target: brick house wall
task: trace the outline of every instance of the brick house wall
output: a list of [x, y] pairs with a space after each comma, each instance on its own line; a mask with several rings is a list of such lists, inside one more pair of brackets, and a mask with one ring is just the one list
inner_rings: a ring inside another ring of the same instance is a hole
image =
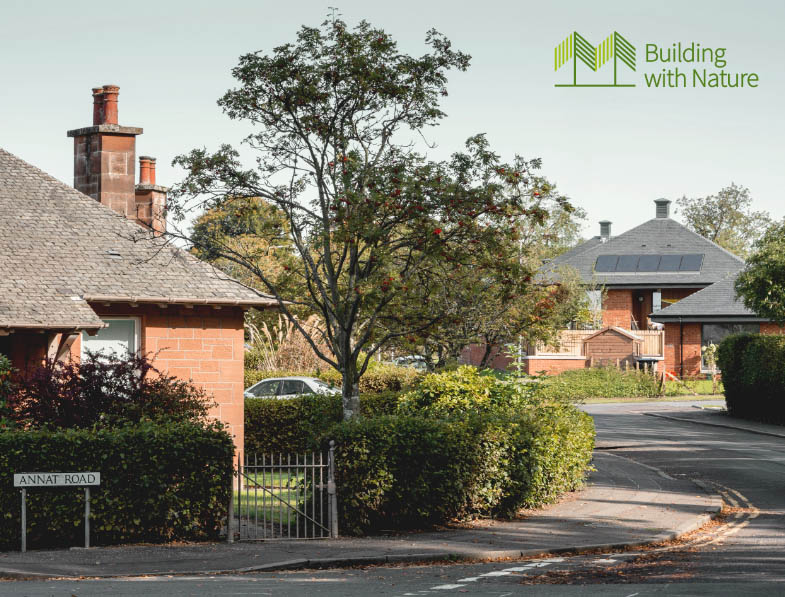
[[603, 327], [615, 326], [626, 329], [630, 329], [633, 306], [633, 291], [625, 289], [618, 290], [612, 289], [607, 291], [603, 305]]
[[[684, 323], [682, 332], [679, 323], [664, 323], [665, 337], [665, 369], [681, 377], [688, 377], [701, 375], [701, 349], [702, 329], [700, 323]], [[683, 351], [684, 370], [681, 369]], [[681, 342], [683, 333], [683, 345]]]
[[524, 359], [524, 372], [531, 375], [537, 374], [543, 372], [548, 375], [557, 375], [565, 371], [580, 369], [585, 369], [588, 365], [588, 361], [585, 357], [551, 358], [528, 357]]
[[[463, 348], [457, 362], [461, 364], [466, 364], [475, 366], [479, 366], [485, 353], [485, 345], [479, 344], [472, 344]], [[486, 365], [490, 369], [506, 370], [513, 361], [513, 359], [505, 353], [504, 347], [500, 346], [493, 346]]]

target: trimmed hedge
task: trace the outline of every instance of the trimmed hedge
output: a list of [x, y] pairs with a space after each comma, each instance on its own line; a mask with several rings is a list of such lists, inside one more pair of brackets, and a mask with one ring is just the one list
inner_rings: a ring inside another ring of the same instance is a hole
[[569, 370], [554, 376], [544, 378], [538, 392], [541, 397], [549, 399], [581, 400], [594, 397], [606, 397], [610, 398], [623, 397], [657, 397], [659, 393], [659, 381], [654, 375], [638, 370], [625, 371], [614, 367], [597, 367], [584, 369]]
[[461, 419], [431, 419], [418, 416], [388, 416], [344, 422], [332, 428], [325, 437], [336, 440], [336, 475], [341, 533], [357, 535], [380, 529], [421, 528], [475, 515], [510, 515], [525, 507], [535, 507], [555, 501], [563, 492], [579, 488], [589, 470], [594, 441], [593, 419], [571, 406], [551, 404], [529, 409], [514, 416], [476, 415]]
[[[245, 398], [245, 451], [248, 455], [267, 453], [300, 453], [315, 450], [319, 445], [319, 438], [336, 423], [341, 421], [343, 412], [340, 396], [308, 395], [290, 399], [262, 398]], [[385, 392], [361, 396], [361, 411], [366, 418], [394, 412], [397, 407], [399, 392]]]
[[[96, 544], [217, 539], [226, 514], [230, 493], [234, 447], [230, 435], [216, 425], [207, 427], [188, 422], [173, 422], [162, 424], [143, 422], [137, 425], [110, 429], [70, 429], [59, 431], [7, 431], [0, 434], [0, 510], [4, 515], [0, 520], [0, 545], [4, 549], [18, 549], [20, 537], [20, 492], [13, 487], [12, 473], [44, 471], [100, 471], [102, 485], [91, 488], [91, 541]], [[84, 492], [79, 488], [33, 489], [27, 494], [28, 546], [34, 548], [83, 544]]]
[[777, 335], [737, 334], [726, 337], [721, 343], [718, 350], [718, 365], [722, 373], [727, 410], [731, 416], [751, 419], [780, 424], [785, 424], [785, 337]]

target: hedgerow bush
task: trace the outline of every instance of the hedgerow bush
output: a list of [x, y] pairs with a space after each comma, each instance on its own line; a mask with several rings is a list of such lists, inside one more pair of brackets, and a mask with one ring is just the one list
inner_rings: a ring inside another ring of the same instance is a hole
[[494, 375], [481, 373], [477, 368], [470, 366], [461, 366], [454, 370], [426, 375], [415, 389], [406, 393], [400, 398], [398, 408], [401, 413], [418, 413], [425, 416], [438, 417], [494, 412], [515, 412], [526, 405], [532, 400], [539, 385], [537, 378], [521, 378], [513, 376], [499, 378]]
[[[288, 399], [266, 398], [245, 398], [245, 450], [247, 454], [294, 453], [303, 453], [318, 449], [320, 438], [336, 423], [342, 420], [342, 404], [340, 395], [328, 396], [314, 394]], [[399, 392], [385, 392], [377, 394], [361, 395], [361, 411], [364, 417], [372, 417], [393, 412], [397, 406]]]
[[655, 397], [659, 395], [660, 389], [658, 379], [653, 375], [640, 370], [624, 370], [614, 367], [596, 367], [584, 369], [571, 370], [542, 379], [542, 383], [537, 392], [542, 398], [571, 400], [575, 401], [595, 397], [619, 398], [624, 397]]
[[[7, 431], [0, 434], [0, 536], [0, 549], [18, 549], [20, 537], [20, 501], [18, 489], [13, 488], [13, 473], [45, 471], [100, 471], [101, 485], [91, 488], [91, 541], [96, 544], [217, 539], [227, 509], [232, 476], [233, 443], [230, 437], [220, 426], [170, 421], [158, 423], [143, 421], [137, 424], [117, 428]], [[28, 546], [33, 548], [80, 544], [83, 540], [84, 494], [81, 488], [30, 488], [27, 494]]]
[[726, 403], [729, 414], [736, 417], [745, 418], [780, 424], [785, 423], [785, 337], [776, 335], [738, 334], [726, 337], [718, 347], [718, 364], [722, 374]]
[[[424, 374], [411, 367], [404, 367], [376, 361], [371, 361], [368, 368], [359, 380], [359, 390], [361, 394], [368, 394], [392, 391], [399, 391], [414, 387], [422, 378]], [[330, 368], [325, 370], [318, 375], [320, 379], [339, 388], [342, 382], [340, 374], [334, 369]]]
[[341, 533], [357, 535], [380, 529], [420, 528], [476, 515], [510, 515], [525, 507], [536, 507], [553, 501], [564, 492], [578, 488], [589, 470], [594, 436], [593, 422], [589, 416], [566, 404], [552, 404], [513, 415], [475, 414], [460, 418], [430, 418], [413, 415], [393, 415], [344, 422], [331, 429], [327, 436], [336, 440], [336, 475]]

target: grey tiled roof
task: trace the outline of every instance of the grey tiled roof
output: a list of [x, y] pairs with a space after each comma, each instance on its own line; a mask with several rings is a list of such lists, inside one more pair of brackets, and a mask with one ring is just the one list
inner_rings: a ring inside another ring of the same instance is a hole
[[102, 323], [86, 301], [118, 301], [124, 298], [138, 302], [182, 302], [229, 305], [266, 306], [273, 304], [272, 299], [231, 279], [211, 266], [198, 260], [188, 253], [151, 237], [138, 225], [0, 148], [0, 327], [99, 327]]
[[[670, 218], [654, 218], [604, 243], [597, 237], [578, 246], [574, 252], [563, 255], [544, 266], [541, 274], [546, 277], [556, 276], [555, 269], [560, 266], [569, 266], [577, 270], [585, 283], [594, 282], [608, 286], [635, 285], [663, 286], [672, 285], [707, 285], [718, 281], [730, 274], [735, 274], [745, 266], [741, 259]], [[654, 272], [610, 273], [594, 272], [595, 263], [599, 255], [643, 255], [648, 254], [704, 254], [700, 272]]]
[[671, 305], [652, 314], [650, 319], [660, 322], [671, 321], [675, 319], [690, 320], [694, 321], [715, 319], [719, 318], [728, 319], [740, 318], [742, 319], [757, 318], [754, 312], [745, 307], [743, 303], [737, 299], [734, 287], [736, 276], [733, 275], [707, 287]]

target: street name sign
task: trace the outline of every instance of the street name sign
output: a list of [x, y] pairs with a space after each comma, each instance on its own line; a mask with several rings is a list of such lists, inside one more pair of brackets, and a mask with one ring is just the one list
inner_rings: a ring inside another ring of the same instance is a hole
[[13, 475], [14, 487], [49, 487], [72, 486], [96, 486], [100, 485], [100, 472], [36, 472], [34, 473], [21, 473]]

